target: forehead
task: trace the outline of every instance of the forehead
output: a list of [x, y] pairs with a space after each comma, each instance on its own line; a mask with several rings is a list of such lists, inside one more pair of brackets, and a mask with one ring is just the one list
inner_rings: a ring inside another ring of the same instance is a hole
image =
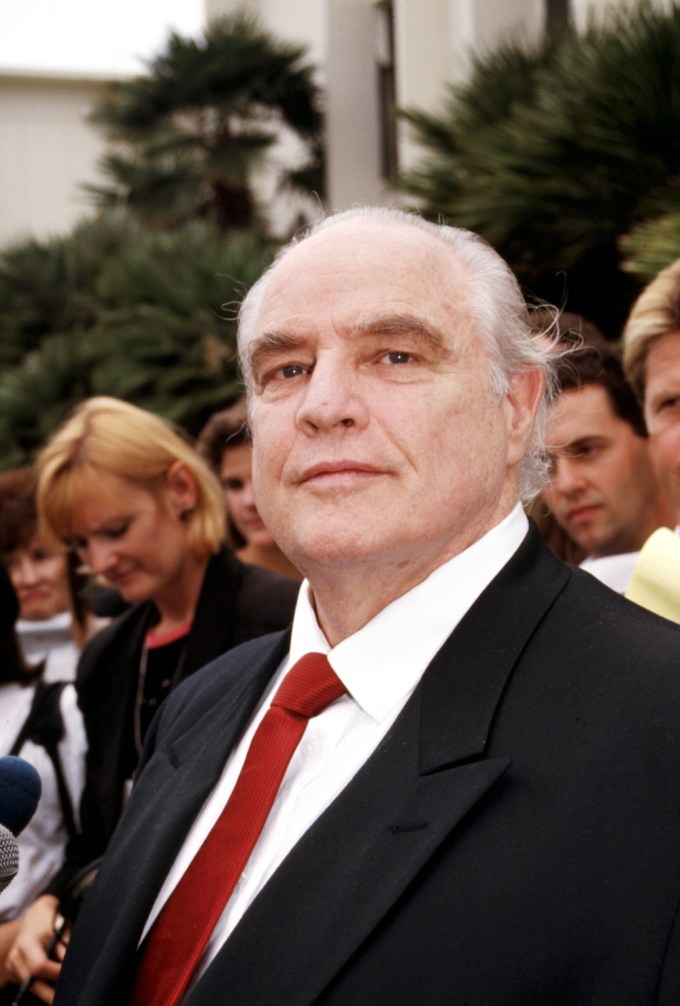
[[134, 481], [121, 477], [109, 472], [100, 471], [96, 480], [90, 471], [81, 479], [71, 484], [63, 501], [63, 524], [65, 532], [69, 533], [98, 525], [108, 520], [128, 514], [141, 505], [155, 505], [156, 499], [151, 490]]
[[386, 313], [420, 318], [444, 330], [453, 322], [459, 322], [465, 310], [466, 287], [464, 269], [455, 252], [434, 236], [415, 227], [393, 222], [354, 220], [337, 224], [312, 236], [290, 251], [272, 272], [259, 312], [255, 335], [284, 325], [304, 328], [307, 322], [317, 325], [321, 314], [336, 326], [351, 325]]
[[220, 471], [223, 475], [225, 472], [236, 473], [249, 473], [252, 465], [252, 448], [249, 444], [242, 443], [231, 446], [227, 446], [222, 453], [220, 465]]
[[589, 435], [596, 435], [602, 431], [603, 427], [619, 424], [627, 428], [628, 424], [615, 415], [605, 388], [599, 384], [589, 384], [582, 387], [568, 390], [561, 393], [549, 412], [547, 434], [551, 441], [558, 439], [564, 441], [574, 440]]
[[646, 357], [646, 366], [647, 390], [651, 383], [663, 384], [669, 377], [676, 381], [680, 375], [680, 333], [670, 333], [663, 336], [652, 344]]

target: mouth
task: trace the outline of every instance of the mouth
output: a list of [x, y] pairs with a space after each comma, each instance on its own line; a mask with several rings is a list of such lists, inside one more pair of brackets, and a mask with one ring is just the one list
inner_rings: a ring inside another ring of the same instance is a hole
[[572, 509], [567, 515], [567, 519], [571, 524], [578, 525], [589, 522], [600, 508], [598, 504], [591, 504]]
[[124, 571], [111, 571], [101, 574], [101, 579], [113, 587], [118, 588], [122, 588], [134, 575], [135, 570], [126, 570]]
[[241, 522], [244, 527], [250, 530], [260, 530], [265, 528], [265, 524], [263, 520], [258, 516], [253, 518], [242, 520]]
[[44, 601], [50, 597], [50, 593], [49, 589], [37, 587], [22, 590], [17, 593], [22, 603], [32, 603]]
[[388, 474], [386, 470], [365, 462], [349, 459], [345, 459], [337, 461], [318, 463], [304, 470], [298, 480], [300, 484], [307, 484], [315, 486], [332, 485], [338, 485], [355, 482], [363, 482], [370, 479]]

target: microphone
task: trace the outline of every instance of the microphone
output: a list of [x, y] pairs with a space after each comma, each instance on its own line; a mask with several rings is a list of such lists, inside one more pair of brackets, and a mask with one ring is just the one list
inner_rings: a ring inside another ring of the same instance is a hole
[[15, 836], [19, 835], [31, 819], [37, 807], [41, 792], [41, 782], [39, 774], [32, 764], [19, 757], [9, 755], [0, 758], [0, 824]]
[[19, 864], [19, 848], [16, 839], [10, 830], [0, 823], [0, 893], [4, 890], [18, 872]]

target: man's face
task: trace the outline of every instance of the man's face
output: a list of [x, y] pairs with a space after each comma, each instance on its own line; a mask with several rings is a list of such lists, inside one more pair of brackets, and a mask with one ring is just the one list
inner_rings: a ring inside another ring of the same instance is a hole
[[649, 456], [647, 440], [637, 435], [629, 424], [614, 414], [605, 389], [601, 385], [591, 384], [561, 393], [549, 416], [546, 441], [552, 460], [551, 480], [542, 493], [558, 523], [573, 540], [591, 556], [602, 556], [637, 550], [658, 523], [655, 519], [658, 491]]
[[396, 597], [483, 534], [510, 510], [516, 498], [514, 467], [525, 451], [539, 379], [533, 374], [517, 381], [517, 395], [501, 399], [489, 391], [489, 366], [485, 349], [468, 321], [465, 274], [449, 251], [431, 236], [407, 226], [354, 220], [339, 224], [306, 240], [286, 255], [273, 274], [260, 311], [250, 352], [256, 385], [252, 407], [254, 487], [259, 511], [283, 550], [311, 578], [320, 570], [367, 567], [376, 563], [393, 574]]
[[652, 345], [646, 360], [645, 373], [645, 392], [644, 411], [649, 434], [652, 457], [660, 482], [671, 500], [676, 511], [680, 512], [680, 334], [672, 333], [664, 336]]

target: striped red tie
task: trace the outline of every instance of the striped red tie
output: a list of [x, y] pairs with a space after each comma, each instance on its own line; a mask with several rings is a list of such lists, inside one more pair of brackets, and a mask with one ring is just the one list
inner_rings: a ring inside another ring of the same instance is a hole
[[140, 951], [140, 961], [129, 1006], [175, 1006], [181, 999], [213, 930], [243, 871], [264, 825], [288, 765], [310, 719], [346, 691], [323, 654], [311, 653], [299, 660], [287, 674], [253, 737], [239, 777], [224, 810], [155, 921]]

